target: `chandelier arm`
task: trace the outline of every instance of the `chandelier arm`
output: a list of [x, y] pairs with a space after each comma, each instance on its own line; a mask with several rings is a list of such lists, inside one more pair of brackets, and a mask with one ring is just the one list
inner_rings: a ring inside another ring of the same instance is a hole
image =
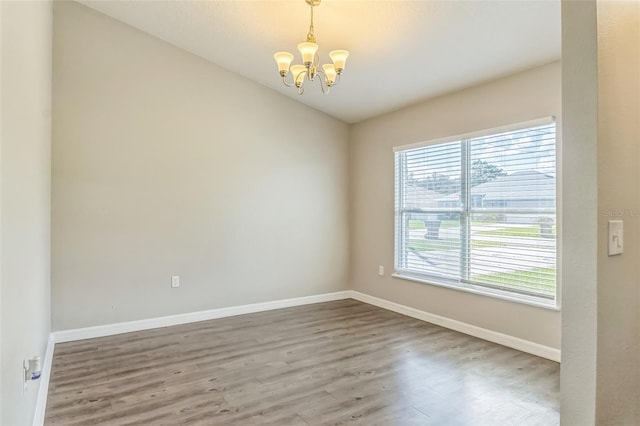
[[302, 95], [304, 92], [304, 87], [306, 82], [304, 79], [304, 75], [303, 78], [302, 83], [298, 86], [296, 83], [301, 75], [307, 73], [308, 71], [307, 70], [303, 70], [294, 75], [292, 71], [292, 73], [294, 86], [295, 86], [299, 95]]
[[322, 74], [322, 77], [318, 78], [322, 93], [324, 94], [328, 94], [330, 90], [331, 86], [326, 83], [326, 75], [323, 70], [318, 70], [318, 74]]
[[323, 94], [328, 94], [330, 90], [330, 86], [326, 85], [326, 83], [324, 83], [323, 79], [319, 79], [320, 83], [321, 90]]
[[294, 80], [290, 83], [289, 84], [286, 80], [286, 76], [290, 74], [288, 72], [287, 75], [283, 76], [282, 75], [282, 80], [285, 86], [288, 87], [293, 87], [295, 84], [295, 80]]

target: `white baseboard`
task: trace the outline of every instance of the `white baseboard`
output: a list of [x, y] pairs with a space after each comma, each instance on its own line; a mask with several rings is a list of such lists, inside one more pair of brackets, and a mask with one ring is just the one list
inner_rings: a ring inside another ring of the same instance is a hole
[[278, 300], [267, 302], [243, 305], [168, 316], [89, 327], [51, 332], [52, 342], [66, 342], [113, 335], [195, 322], [239, 315], [310, 304], [345, 299], [350, 297], [349, 291], [340, 291], [332, 293]]
[[251, 304], [230, 307], [175, 315], [169, 316], [90, 327], [52, 332], [50, 340], [54, 343], [73, 341], [106, 336], [208, 320], [303, 305], [350, 298], [444, 327], [558, 362], [560, 361], [560, 350], [515, 337], [423, 311], [363, 293], [351, 290]]
[[51, 335], [49, 336], [43, 363], [42, 364], [42, 373], [40, 379], [39, 388], [37, 398], [33, 422], [33, 426], [41, 426], [44, 424], [46, 404], [47, 399], [53, 355], [55, 343]]
[[376, 306], [447, 328], [522, 351], [528, 353], [553, 361], [560, 362], [560, 350], [558, 349], [536, 343], [476, 326], [423, 311], [362, 293], [355, 291], [349, 291], [349, 296], [356, 300]]

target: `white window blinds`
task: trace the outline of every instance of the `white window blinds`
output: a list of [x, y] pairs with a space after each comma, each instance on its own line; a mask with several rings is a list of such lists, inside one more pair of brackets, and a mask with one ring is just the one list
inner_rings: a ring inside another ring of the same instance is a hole
[[555, 124], [550, 119], [547, 123], [441, 143], [396, 150], [396, 232], [395, 265], [398, 274], [467, 286], [489, 289], [547, 299], [556, 299], [556, 155]]

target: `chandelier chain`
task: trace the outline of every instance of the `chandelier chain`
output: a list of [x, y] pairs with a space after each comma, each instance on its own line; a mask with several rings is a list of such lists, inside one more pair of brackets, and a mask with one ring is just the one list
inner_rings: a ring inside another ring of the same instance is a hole
[[316, 42], [314, 34], [313, 12], [314, 7], [312, 5], [310, 8], [310, 24], [309, 31], [307, 35], [307, 42], [311, 42], [315, 43]]

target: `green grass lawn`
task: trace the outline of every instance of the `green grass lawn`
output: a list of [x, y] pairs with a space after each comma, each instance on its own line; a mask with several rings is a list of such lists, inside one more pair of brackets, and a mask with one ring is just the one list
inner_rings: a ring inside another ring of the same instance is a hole
[[424, 229], [425, 227], [424, 221], [412, 219], [412, 220], [407, 221], [409, 222], [409, 229]]
[[441, 228], [457, 228], [460, 226], [460, 222], [457, 220], [446, 220], [441, 222]]
[[[502, 236], [513, 237], [527, 237], [540, 238], [540, 225], [531, 225], [533, 226], [512, 227], [498, 228], [493, 230], [479, 231], [474, 235]], [[556, 227], [554, 224], [551, 231], [552, 235], [556, 236]], [[495, 225], [488, 223], [477, 223], [478, 225], [489, 226]]]
[[[425, 224], [423, 220], [416, 219], [412, 219], [410, 220], [409, 221], [409, 229], [426, 229]], [[440, 224], [440, 228], [454, 228], [459, 227], [459, 221], [451, 220], [443, 220]]]
[[[460, 241], [456, 239], [441, 239], [437, 240], [417, 239], [410, 239], [407, 246], [412, 249], [419, 251], [453, 250], [459, 250], [460, 245]], [[493, 247], [504, 246], [505, 244], [500, 242], [476, 240], [471, 240], [471, 249], [477, 249], [487, 247]]]
[[551, 296], [555, 295], [556, 287], [556, 269], [548, 268], [533, 268], [535, 269], [513, 271], [508, 273], [500, 273], [484, 275], [478, 275], [471, 277], [471, 280], [480, 283], [492, 284], [516, 289], [527, 290], [535, 289], [543, 292]]
[[[471, 226], [498, 226], [496, 229], [482, 231], [478, 231], [475, 235], [499, 236], [516, 237], [529, 237], [540, 238], [540, 226], [536, 225], [515, 227], [508, 227], [500, 228], [499, 224], [480, 222], [473, 222]], [[413, 219], [409, 221], [409, 229], [426, 229], [424, 220]], [[456, 228], [460, 226], [459, 221], [451, 220], [444, 221], [441, 221], [440, 227], [441, 229]], [[556, 236], [556, 225], [552, 225], [552, 235]]]
[[[500, 228], [493, 230], [479, 231], [474, 235], [502, 236], [519, 237], [540, 237], [540, 226], [529, 226], [527, 227], [516, 227]], [[485, 226], [489, 226], [494, 224], [485, 224]]]
[[408, 248], [420, 251], [452, 250], [459, 250], [460, 244], [459, 240], [453, 239], [441, 239], [437, 240], [417, 239], [410, 239], [407, 245]]

